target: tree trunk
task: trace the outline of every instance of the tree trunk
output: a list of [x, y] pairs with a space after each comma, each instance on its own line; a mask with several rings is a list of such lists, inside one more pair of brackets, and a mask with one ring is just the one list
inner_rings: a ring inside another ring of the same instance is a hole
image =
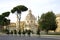
[[21, 14], [19, 14], [19, 19], [18, 17], [19, 21], [19, 27], [21, 31], [20, 23], [21, 15]]
[[46, 30], [47, 35], [48, 34], [48, 30]]
[[47, 33], [48, 35], [48, 30]]
[[20, 18], [19, 20], [19, 29], [20, 27]]

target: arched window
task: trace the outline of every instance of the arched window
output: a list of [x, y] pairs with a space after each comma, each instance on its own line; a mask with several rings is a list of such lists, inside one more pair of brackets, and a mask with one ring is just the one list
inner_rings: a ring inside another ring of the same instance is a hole
[[29, 21], [26, 22], [29, 23]]

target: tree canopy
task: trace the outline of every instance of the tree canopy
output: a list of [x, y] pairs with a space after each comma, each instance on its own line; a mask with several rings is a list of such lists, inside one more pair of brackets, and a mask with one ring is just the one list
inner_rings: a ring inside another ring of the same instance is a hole
[[10, 11], [13, 13], [17, 12], [17, 16], [19, 23], [19, 28], [20, 26], [20, 22], [21, 16], [21, 12], [27, 11], [29, 9], [23, 5], [19, 5], [15, 7]]
[[20, 13], [25, 11], [29, 9], [23, 5], [19, 5], [15, 7], [10, 11], [13, 13], [15, 12]]
[[2, 14], [3, 17], [8, 17], [10, 14], [10, 12], [5, 12], [3, 13]]
[[56, 22], [56, 18], [55, 14], [51, 11], [52, 12], [49, 12], [42, 14], [40, 19], [39, 20], [39, 24], [42, 30], [46, 30], [46, 31], [50, 30], [54, 30], [55, 31], [57, 27]]
[[5, 26], [10, 24], [10, 20], [4, 17], [8, 17], [10, 13], [11, 12], [4, 12], [4, 14], [3, 12], [1, 16], [0, 14], [0, 26]]

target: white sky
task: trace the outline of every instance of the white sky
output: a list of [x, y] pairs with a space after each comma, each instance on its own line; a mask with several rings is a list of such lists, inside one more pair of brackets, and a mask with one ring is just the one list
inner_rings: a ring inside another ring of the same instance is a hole
[[[18, 5], [25, 5], [27, 8], [32, 10], [32, 14], [37, 18], [38, 15], [41, 16], [41, 14], [45, 13], [49, 11], [53, 11], [55, 14], [59, 14], [60, 12], [60, 0], [0, 0], [0, 14], [2, 14], [4, 12], [9, 11], [14, 7]], [[11, 21], [12, 22], [16, 22], [16, 14], [10, 14], [9, 18]], [[21, 18], [22, 16], [21, 20], [25, 20], [25, 18], [28, 13], [28, 11], [24, 12], [22, 12], [22, 15]]]

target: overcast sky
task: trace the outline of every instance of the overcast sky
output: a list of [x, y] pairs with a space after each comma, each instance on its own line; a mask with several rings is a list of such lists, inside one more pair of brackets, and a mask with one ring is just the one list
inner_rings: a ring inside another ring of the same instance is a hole
[[[32, 10], [32, 14], [37, 18], [38, 15], [41, 16], [41, 14], [45, 13], [49, 11], [53, 11], [55, 14], [59, 14], [60, 12], [60, 0], [0, 0], [0, 14], [4, 12], [9, 11], [14, 7], [18, 5], [24, 5], [30, 10]], [[9, 19], [11, 19], [11, 22], [16, 22], [16, 14], [10, 14]], [[25, 18], [28, 13], [28, 11], [24, 12], [22, 12], [22, 16], [21, 20], [25, 20]]]

